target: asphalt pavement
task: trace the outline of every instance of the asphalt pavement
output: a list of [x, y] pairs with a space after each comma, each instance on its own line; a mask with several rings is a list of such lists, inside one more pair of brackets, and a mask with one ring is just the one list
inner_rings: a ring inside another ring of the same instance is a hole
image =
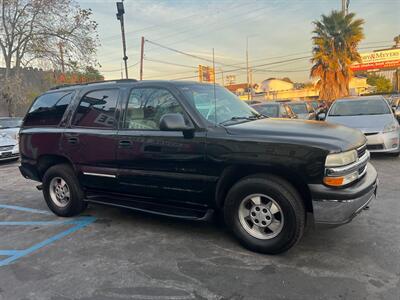
[[378, 170], [380, 181], [377, 200], [351, 223], [334, 229], [318, 229], [308, 226], [301, 242], [287, 253], [277, 256], [263, 255], [251, 252], [241, 247], [222, 225], [216, 222], [190, 222], [138, 213], [128, 210], [92, 205], [81, 216], [70, 219], [59, 218], [50, 213], [46, 206], [41, 192], [34, 187], [38, 184], [25, 179], [18, 173], [18, 162], [0, 163], [0, 300], [29, 299], [86, 299], [100, 300], [111, 299], [372, 299], [400, 300], [400, 158], [373, 156], [372, 162]]

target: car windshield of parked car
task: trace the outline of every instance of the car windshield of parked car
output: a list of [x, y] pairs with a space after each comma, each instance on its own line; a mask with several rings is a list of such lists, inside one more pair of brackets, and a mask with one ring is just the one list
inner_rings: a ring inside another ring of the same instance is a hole
[[189, 84], [180, 86], [179, 88], [187, 98], [192, 106], [206, 119], [213, 124], [229, 124], [230, 122], [251, 120], [262, 116], [259, 113], [241, 100], [235, 95], [223, 87], [210, 85], [202, 84]]
[[298, 114], [308, 114], [308, 110], [307, 109], [306, 104], [302, 103], [291, 103], [290, 106], [295, 113]]
[[260, 113], [266, 116], [274, 118], [275, 117], [279, 117], [279, 105], [271, 104], [267, 105], [258, 105], [254, 107], [253, 108], [257, 110]]
[[370, 99], [368, 100], [359, 100], [339, 101], [334, 103], [329, 113], [329, 116], [345, 116], [366, 115], [373, 115], [392, 114], [385, 100], [381, 99]]
[[22, 120], [17, 118], [15, 119], [5, 119], [1, 120], [0, 118], [0, 129], [9, 128], [17, 128], [21, 126]]

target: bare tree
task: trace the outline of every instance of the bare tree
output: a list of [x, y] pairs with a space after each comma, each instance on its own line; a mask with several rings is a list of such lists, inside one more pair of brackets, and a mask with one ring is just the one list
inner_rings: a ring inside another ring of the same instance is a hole
[[[54, 69], [64, 68], [77, 63], [83, 67], [96, 64], [95, 53], [98, 45], [97, 28], [97, 23], [91, 19], [92, 11], [81, 9], [75, 1], [71, 0], [0, 0], [0, 47], [5, 63], [4, 83], [10, 82], [9, 76], [17, 76], [21, 67], [30, 66], [42, 61], [50, 62]], [[3, 86], [3, 95], [5, 90]]]

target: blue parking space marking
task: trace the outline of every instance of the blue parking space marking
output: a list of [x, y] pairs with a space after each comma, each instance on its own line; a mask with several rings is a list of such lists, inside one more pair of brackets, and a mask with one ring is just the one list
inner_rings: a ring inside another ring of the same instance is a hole
[[51, 215], [53, 214], [47, 211], [30, 208], [23, 207], [19, 206], [9, 205], [0, 204], [0, 208], [8, 209], [12, 209], [14, 210], [28, 212], [42, 214]]
[[[44, 247], [49, 245], [78, 230], [83, 228], [93, 222], [97, 218], [93, 217], [78, 217], [78, 218], [55, 221], [0, 221], [0, 226], [53, 226], [70, 225], [73, 226], [63, 231], [51, 236], [51, 237], [35, 244], [25, 249], [12, 249], [6, 250], [0, 249], [0, 256], [7, 256], [6, 258], [0, 261], [0, 267], [5, 266]], [[0, 204], [0, 208], [7, 209], [29, 212], [35, 214], [52, 214], [46, 211], [40, 210], [17, 206], [8, 205], [4, 205]]]

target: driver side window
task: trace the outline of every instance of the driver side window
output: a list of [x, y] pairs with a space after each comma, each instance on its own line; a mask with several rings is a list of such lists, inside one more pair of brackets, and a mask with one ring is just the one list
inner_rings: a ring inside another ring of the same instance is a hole
[[179, 113], [184, 115], [183, 110], [176, 98], [167, 90], [160, 88], [136, 88], [131, 91], [125, 113], [124, 128], [128, 129], [145, 130], [159, 130], [159, 124], [162, 116], [168, 113]]

